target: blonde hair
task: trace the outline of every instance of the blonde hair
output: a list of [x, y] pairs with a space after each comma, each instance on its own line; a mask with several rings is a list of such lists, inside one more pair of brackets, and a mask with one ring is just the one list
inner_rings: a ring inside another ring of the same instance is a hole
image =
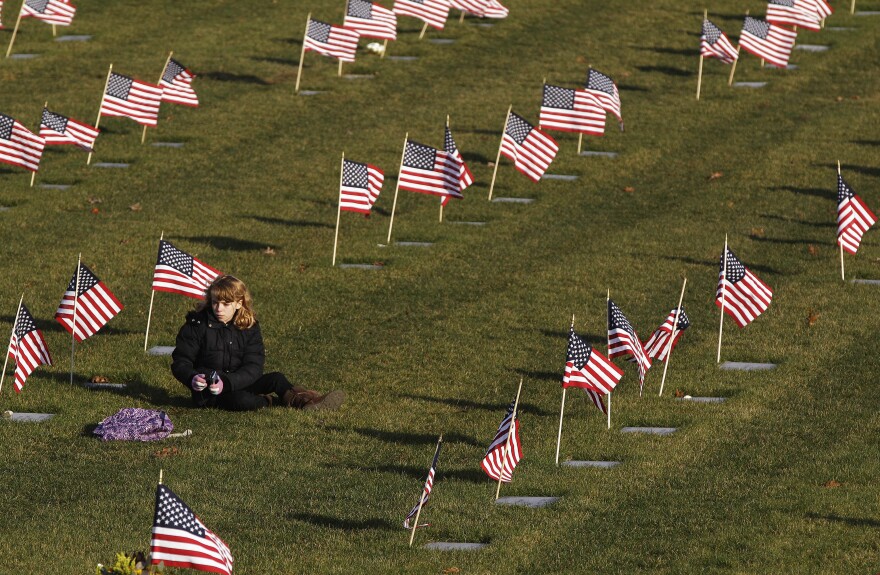
[[253, 308], [252, 297], [244, 282], [231, 275], [220, 275], [206, 289], [206, 299], [195, 307], [198, 312], [212, 307], [214, 301], [241, 303], [241, 308], [237, 310], [233, 319], [234, 325], [241, 330], [250, 328], [257, 322]]

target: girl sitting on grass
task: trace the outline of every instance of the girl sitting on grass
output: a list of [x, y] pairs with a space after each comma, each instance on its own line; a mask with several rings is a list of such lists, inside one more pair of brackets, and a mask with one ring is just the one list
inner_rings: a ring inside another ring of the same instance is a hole
[[338, 408], [345, 399], [344, 391], [333, 391], [325, 395], [315, 391], [292, 385], [281, 372], [263, 373], [265, 351], [260, 328], [253, 311], [251, 293], [242, 281], [230, 275], [223, 275], [216, 278], [206, 290], [206, 299], [187, 315], [186, 323], [180, 328], [172, 356], [171, 370], [176, 379], [191, 389], [193, 401], [199, 407], [218, 407], [233, 411], [249, 411], [271, 406], [275, 404], [307, 410]]

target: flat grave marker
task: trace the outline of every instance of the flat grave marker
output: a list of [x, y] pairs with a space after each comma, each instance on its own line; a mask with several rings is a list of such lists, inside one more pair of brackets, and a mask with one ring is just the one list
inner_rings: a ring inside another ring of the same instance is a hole
[[423, 547], [430, 550], [449, 551], [473, 551], [483, 549], [488, 544], [480, 543], [452, 542], [433, 542], [424, 545]]
[[164, 356], [171, 355], [176, 347], [174, 346], [154, 346], [147, 351], [148, 355], [159, 356]]
[[722, 403], [726, 401], [726, 397], [700, 397], [698, 396], [694, 397], [688, 395], [681, 397], [675, 399], [681, 401], [685, 401], [699, 403]]
[[873, 285], [880, 285], [880, 280], [872, 279], [854, 279], [850, 282], [856, 284]]
[[103, 383], [87, 382], [82, 385], [86, 388], [92, 390], [124, 390], [128, 385], [121, 383]]
[[130, 164], [126, 163], [116, 162], [97, 162], [91, 165], [97, 168], [122, 169], [126, 169], [130, 167]]
[[582, 467], [609, 469], [615, 467], [622, 462], [616, 461], [588, 461], [570, 460], [562, 463], [563, 466], [567, 467], [584, 468]]
[[766, 80], [763, 82], [736, 82], [732, 85], [735, 87], [744, 88], [749, 88], [756, 89], [765, 87], [767, 84]]
[[581, 151], [580, 155], [586, 157], [597, 157], [614, 158], [618, 155], [616, 152], [598, 151], [585, 150]]
[[548, 180], [574, 181], [580, 177], [577, 175], [555, 174], [544, 174], [541, 179]]
[[448, 223], [458, 225], [481, 226], [485, 226], [488, 222], [478, 221], [448, 221]]
[[455, 43], [456, 39], [446, 38], [433, 38], [429, 39], [429, 43], [440, 45], [447, 45]]
[[433, 245], [433, 242], [413, 241], [396, 241], [394, 245], [405, 247], [429, 247]]
[[89, 41], [92, 37], [91, 35], [64, 35], [56, 38], [55, 41], [58, 42], [85, 42]]
[[417, 56], [388, 56], [387, 59], [393, 61], [399, 61], [406, 62], [419, 60]]
[[495, 500], [495, 503], [499, 505], [518, 506], [533, 508], [540, 508], [550, 506], [561, 498], [552, 496], [546, 497], [542, 497], [508, 496], [505, 497], [501, 497]]
[[777, 364], [769, 363], [737, 362], [724, 361], [719, 367], [720, 369], [725, 370], [756, 371], [770, 370], [775, 368]]
[[13, 54], [8, 58], [15, 60], [26, 60], [33, 59], [39, 57], [39, 54], [29, 53], [22, 53], [20, 54]]
[[824, 52], [829, 50], [829, 46], [825, 45], [798, 44], [796, 44], [794, 49], [810, 52]]
[[323, 93], [323, 91], [311, 90], [302, 90], [298, 92], [298, 94], [304, 96], [312, 96], [317, 95]]
[[492, 202], [501, 203], [511, 203], [528, 204], [534, 202], [534, 198], [525, 198], [521, 197], [517, 198], [513, 197], [497, 197], [493, 198]]
[[70, 188], [72, 185], [64, 184], [47, 184], [38, 184], [41, 189], [62, 191]]
[[670, 435], [676, 432], [678, 428], [664, 427], [625, 427], [621, 429], [621, 433], [640, 433], [664, 436]]
[[185, 143], [181, 142], [154, 142], [151, 144], [153, 147], [176, 148], [181, 148], [185, 146]]
[[346, 264], [344, 263], [336, 266], [343, 269], [358, 269], [377, 270], [381, 270], [384, 266], [373, 264], [366, 264], [350, 263]]
[[855, 16], [861, 16], [859, 17], [870, 16], [875, 16], [880, 15], [880, 11], [857, 11], [856, 13], [855, 11]]
[[8, 411], [4, 413], [4, 418], [12, 421], [21, 422], [42, 422], [51, 419], [56, 414], [46, 413], [17, 413]]
[[372, 78], [376, 77], [372, 74], [346, 74], [342, 77], [349, 80], [374, 79]]

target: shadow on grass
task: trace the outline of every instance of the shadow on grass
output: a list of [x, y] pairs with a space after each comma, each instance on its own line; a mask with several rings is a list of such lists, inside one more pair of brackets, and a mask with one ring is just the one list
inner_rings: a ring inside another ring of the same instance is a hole
[[[876, 167], [859, 166], [849, 165], [842, 165], [841, 168], [842, 172], [852, 171], [858, 173], [877, 177], [880, 176], [880, 168]], [[818, 164], [821, 166], [836, 170], [837, 168], [837, 164], [829, 164]]]
[[837, 225], [836, 221], [828, 220], [830, 221], [816, 222], [812, 222], [775, 214], [759, 214], [759, 217], [768, 219], [772, 219], [814, 227], [827, 228], [831, 227], [836, 229]]
[[[697, 265], [706, 267], [717, 268], [719, 264], [721, 253], [721, 248], [719, 248], [719, 260], [715, 261], [699, 260], [694, 258], [683, 256], [676, 256], [660, 255], [659, 257], [669, 260], [678, 261], [694, 265]], [[647, 257], [652, 257], [653, 254], [642, 254]]]
[[689, 57], [694, 57], [699, 56], [699, 49], [685, 49], [669, 48], [645, 46], [639, 46], [635, 48], [644, 51], [648, 51], [657, 53], [686, 56]]
[[[263, 79], [253, 75], [245, 75], [217, 71], [219, 72], [210, 72], [204, 73], [204, 76], [215, 81], [241, 83], [261, 85], [271, 85], [271, 83]], [[102, 126], [102, 132], [105, 130]]]
[[750, 239], [758, 242], [778, 244], [799, 245], [806, 245], [810, 244], [815, 245], [831, 245], [830, 242], [805, 239], [793, 239], [771, 238], [749, 235]]
[[[606, 336], [603, 334], [584, 334], [575, 330], [578, 336], [583, 340], [592, 344], [602, 344], [606, 343]], [[559, 339], [567, 340], [569, 336], [569, 331], [553, 330], [541, 330], [542, 335]]]
[[[441, 467], [437, 472], [437, 476], [435, 482], [441, 480], [456, 480], [471, 483], [485, 483], [490, 481], [487, 475], [479, 469], [471, 468], [447, 470]], [[361, 468], [351, 468], [354, 470], [365, 471], [370, 471], [400, 475], [405, 475], [414, 479], [424, 481], [428, 472], [427, 467], [384, 465], [365, 469]]]
[[266, 62], [288, 66], [298, 66], [298, 62], [290, 59], [279, 58], [271, 57], [252, 57], [251, 60], [262, 62]]
[[821, 520], [842, 523], [855, 527], [876, 527], [880, 528], [880, 520], [871, 518], [865, 518], [843, 517], [833, 513], [825, 515], [816, 513], [807, 513], [806, 518], [814, 520]]
[[385, 519], [379, 518], [375, 518], [363, 520], [353, 520], [345, 519], [323, 515], [304, 513], [289, 513], [285, 515], [285, 519], [292, 521], [298, 521], [308, 523], [320, 527], [324, 527], [346, 531], [359, 530], [398, 530], [399, 526]]
[[479, 164], [483, 165], [487, 164], [490, 160], [485, 156], [480, 154], [470, 153], [462, 153], [462, 156], [466, 163]]
[[859, 145], [870, 146], [880, 146], [880, 140], [854, 140], [852, 143]]
[[181, 237], [181, 239], [188, 240], [199, 243], [208, 244], [217, 249], [223, 250], [246, 251], [262, 250], [267, 247], [271, 247], [275, 248], [276, 246], [269, 245], [236, 238], [220, 236], [195, 236], [193, 237]]
[[[405, 398], [444, 404], [459, 408], [463, 411], [474, 409], [489, 411], [496, 411], [500, 413], [504, 412], [508, 408], [508, 403], [483, 403], [457, 398], [440, 398], [422, 395], [408, 394], [400, 394], [397, 396]], [[547, 412], [537, 407], [533, 404], [520, 402], [518, 409], [519, 413], [527, 413], [539, 416], [546, 416], [555, 415], [555, 412]], [[483, 442], [476, 442], [468, 437], [469, 441], [461, 441], [475, 445], [483, 445]], [[448, 437], [448, 441], [456, 441], [451, 438], [456, 436], [456, 433]], [[448, 436], [444, 435], [444, 442]], [[432, 441], [436, 441], [435, 437]]]
[[290, 220], [261, 216], [245, 216], [251, 219], [264, 223], [280, 225], [291, 227], [306, 227], [329, 228], [333, 230], [334, 226], [330, 224], [321, 222], [310, 222], [298, 220]]
[[[329, 427], [327, 429], [334, 431], [352, 431], [366, 437], [379, 440], [390, 443], [396, 443], [406, 445], [436, 445], [439, 436], [432, 434], [419, 434], [394, 431], [387, 431], [370, 428], [356, 428], [348, 429]], [[473, 446], [482, 446], [484, 442], [479, 442], [474, 438], [457, 433], [444, 434], [444, 443], [461, 443]]]
[[[34, 318], [34, 322], [39, 330], [46, 332], [63, 332], [67, 333], [57, 321]], [[14, 315], [4, 315], [0, 317], [0, 321], [4, 324], [10, 324], [14, 323]]]
[[635, 66], [639, 71], [648, 73], [655, 72], [668, 76], [681, 77], [688, 77], [694, 75], [694, 72], [688, 70], [684, 70], [667, 66]]
[[833, 191], [828, 189], [818, 188], [800, 188], [792, 186], [775, 186], [766, 188], [768, 191], [787, 191], [798, 194], [818, 197], [836, 201], [836, 190]]
[[557, 382], [561, 381], [562, 375], [561, 373], [546, 372], [538, 371], [532, 371], [520, 369], [515, 369], [514, 371], [523, 377], [531, 380], [548, 381], [552, 381]]

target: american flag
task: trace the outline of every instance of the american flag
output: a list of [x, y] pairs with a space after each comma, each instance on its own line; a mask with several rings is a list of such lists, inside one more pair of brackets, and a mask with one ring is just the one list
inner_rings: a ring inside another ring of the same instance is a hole
[[54, 25], [67, 26], [71, 24], [76, 11], [76, 7], [62, 0], [26, 0], [22, 7], [21, 17], [34, 17], [47, 23]]
[[838, 243], [843, 249], [852, 254], [856, 254], [863, 235], [876, 221], [876, 216], [864, 202], [850, 187], [839, 174], [838, 177]]
[[395, 13], [377, 4], [364, 0], [348, 0], [346, 14], [344, 20], [344, 27], [357, 31], [361, 36], [365, 37], [389, 40], [396, 40], [397, 34], [396, 28], [397, 20]]
[[610, 77], [594, 69], [590, 68], [588, 71], [587, 79], [585, 83], [585, 89], [597, 98], [605, 110], [612, 113], [617, 117], [619, 122], [622, 122], [621, 106], [621, 102], [618, 89], [616, 85]]
[[0, 162], [18, 166], [34, 172], [38, 171], [41, 158], [45, 144], [44, 138], [31, 132], [21, 124], [11, 117], [0, 114]]
[[733, 318], [741, 328], [747, 325], [769, 307], [773, 293], [771, 289], [747, 269], [731, 251], [726, 249], [726, 278], [724, 270], [725, 258], [723, 254], [720, 261], [719, 278], [715, 302], [717, 306], [722, 307], [722, 295], [724, 298], [724, 311]]
[[100, 115], [106, 116], [129, 117], [140, 124], [148, 126], [157, 126], [158, 118], [163, 89], [159, 86], [132, 79], [130, 77], [111, 72], [100, 108]]
[[[78, 272], [74, 274], [62, 298], [54, 318], [80, 342], [93, 335], [111, 319], [122, 310], [123, 306], [115, 296], [92, 272], [86, 265], [80, 264]], [[74, 317], [74, 306], [76, 306], [76, 326], [73, 325]], [[80, 277], [77, 290], [77, 275]]]
[[533, 181], [539, 181], [555, 157], [558, 150], [558, 145], [553, 138], [530, 124], [516, 113], [510, 112], [507, 121], [501, 144], [501, 152], [514, 162], [516, 168]]
[[[432, 491], [442, 442], [438, 442], [430, 469], [421, 495], [418, 501], [406, 517], [403, 523], [404, 529], [411, 529], [410, 522], [419, 512], [419, 509], [427, 505], [430, 495]], [[425, 524], [413, 526], [414, 528], [427, 526], [430, 524]]]
[[543, 97], [540, 111], [539, 126], [545, 129], [586, 133], [591, 135], [600, 136], [604, 134], [606, 113], [598, 99], [586, 90], [577, 90], [544, 84], [543, 89]]
[[157, 488], [150, 554], [152, 565], [163, 563], [167, 567], [188, 568], [222, 574], [231, 575], [234, 561], [228, 546], [217, 536], [211, 532], [181, 499], [164, 485], [160, 484]]
[[771, 24], [763, 20], [746, 16], [739, 41], [740, 46], [745, 50], [777, 67], [786, 67], [797, 36], [796, 31]]
[[38, 365], [52, 365], [52, 360], [43, 336], [26, 306], [21, 304], [11, 336], [8, 352], [8, 356], [15, 361], [16, 365], [14, 377], [14, 386], [17, 392], [21, 392], [26, 380]]
[[804, 9], [797, 5], [794, 0], [770, 0], [767, 7], [766, 14], [766, 20], [772, 24], [783, 25], [790, 25], [799, 27], [814, 31], [821, 30], [820, 19], [816, 11], [809, 9]]
[[476, 16], [483, 16], [483, 14], [487, 4], [487, 0], [448, 0], [450, 7]]
[[[444, 147], [444, 151], [455, 159], [459, 164], [459, 187], [462, 192], [474, 182], [473, 177], [470, 171], [466, 165], [457, 147], [448, 125], [445, 128]], [[441, 198], [441, 205], [445, 206], [450, 201], [451, 195], [443, 195]]]
[[354, 62], [356, 53], [359, 35], [357, 31], [344, 27], [334, 26], [324, 22], [310, 19], [308, 23], [306, 36], [304, 41], [306, 50], [310, 50], [329, 57], [333, 57], [345, 62]]
[[204, 299], [207, 288], [215, 278], [223, 274], [219, 271], [204, 264], [192, 256], [180, 250], [167, 241], [160, 239], [157, 262], [155, 268], [152, 286], [153, 290], [180, 294], [197, 299]]
[[87, 151], [91, 151], [94, 145], [95, 140], [99, 134], [99, 130], [89, 125], [43, 108], [39, 135], [45, 139], [45, 145], [55, 145], [72, 144], [80, 147]]
[[[645, 351], [649, 358], [665, 361], [669, 345], [669, 339], [672, 334], [677, 309], [673, 309], [667, 317], [663, 324], [652, 334], [644, 345]], [[683, 308], [679, 313], [677, 326], [675, 329], [675, 335], [670, 350], [674, 349], [684, 330], [690, 326], [689, 319]]]
[[443, 196], [446, 195], [462, 199], [459, 182], [460, 176], [460, 162], [451, 154], [407, 139], [398, 181], [400, 188], [409, 191]]
[[[497, 432], [482, 461], [481, 466], [485, 473], [494, 480], [509, 483], [512, 479], [512, 473], [522, 456], [522, 449], [519, 435], [520, 423], [514, 412], [515, 401], [508, 406], [506, 414], [499, 427]], [[513, 433], [509, 432], [512, 420], [514, 424]], [[510, 440], [508, 443], [508, 435]]]
[[705, 57], [716, 58], [725, 63], [731, 63], [737, 60], [738, 56], [737, 51], [724, 33], [714, 24], [707, 19], [704, 19], [702, 27], [701, 42], [701, 55]]
[[823, 0], [795, 0], [795, 6], [807, 12], [815, 12], [820, 20], [828, 17], [833, 13], [833, 9], [828, 3]]
[[600, 410], [606, 412], [600, 396], [610, 394], [622, 377], [624, 372], [596, 349], [576, 335], [572, 326], [569, 336], [564, 374], [562, 382], [563, 388], [576, 387], [584, 389]]
[[437, 29], [443, 29], [447, 20], [450, 7], [446, 0], [396, 0], [392, 9], [395, 14], [400, 15], [412, 16], [421, 20], [427, 24]]
[[384, 179], [384, 173], [378, 168], [369, 164], [351, 161], [344, 159], [339, 201], [341, 210], [369, 214], [372, 207], [378, 198]]
[[159, 84], [162, 89], [161, 101], [180, 104], [193, 107], [199, 106], [198, 98], [192, 86], [192, 81], [195, 76], [192, 72], [177, 61], [173, 59], [169, 59], [166, 66]]
[[620, 356], [631, 355], [637, 364], [639, 372], [640, 392], [644, 385], [644, 381], [647, 370], [651, 367], [651, 361], [631, 324], [613, 300], [608, 299], [608, 358], [614, 358]]
[[485, 0], [485, 5], [481, 17], [500, 19], [505, 18], [509, 15], [509, 9], [503, 5], [497, 0]]

